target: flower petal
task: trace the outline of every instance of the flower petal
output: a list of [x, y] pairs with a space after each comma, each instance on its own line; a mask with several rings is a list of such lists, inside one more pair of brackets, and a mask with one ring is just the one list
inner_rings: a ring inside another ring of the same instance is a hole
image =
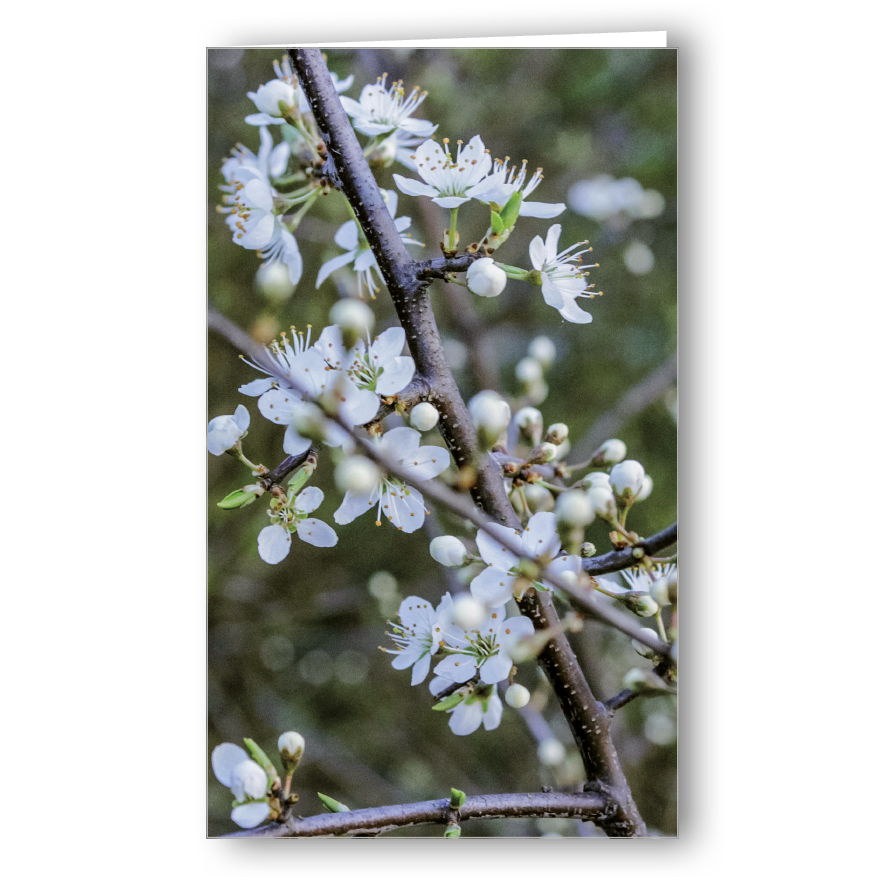
[[553, 512], [542, 512], [534, 515], [530, 520], [522, 536], [522, 543], [526, 556], [533, 559], [542, 556], [549, 558], [553, 557], [560, 549], [560, 542], [557, 532], [557, 518]]
[[349, 264], [355, 257], [355, 251], [351, 251], [336, 257], [324, 263], [321, 267], [317, 277], [316, 288], [319, 288], [326, 279], [335, 271]]
[[550, 227], [547, 234], [545, 244], [549, 262], [552, 261], [557, 257], [557, 250], [558, 242], [562, 231], [562, 227], [559, 223]]
[[479, 669], [480, 676], [483, 681], [490, 684], [496, 683], [506, 678], [510, 672], [513, 663], [510, 657], [502, 654], [498, 654], [487, 660]]
[[288, 455], [298, 456], [305, 452], [310, 448], [312, 441], [302, 437], [294, 427], [291, 424], [287, 426], [284, 436], [283, 449]]
[[421, 439], [420, 431], [404, 426], [387, 431], [382, 438], [382, 447], [385, 453], [391, 458], [398, 461], [406, 459], [418, 449]]
[[445, 196], [443, 197], [434, 197], [432, 201], [443, 208], [455, 208], [469, 201], [470, 198], [466, 197]]
[[566, 204], [560, 203], [522, 202], [518, 216], [525, 217], [546, 219], [556, 217], [566, 210]]
[[564, 299], [564, 304], [558, 309], [562, 317], [569, 322], [580, 324], [584, 324], [592, 322], [592, 315], [580, 309], [574, 299]]
[[497, 691], [497, 689], [487, 701], [486, 709], [483, 714], [482, 720], [485, 730], [490, 731], [495, 729], [500, 725], [503, 710], [502, 703]]
[[340, 525], [345, 525], [350, 523], [359, 516], [368, 511], [372, 506], [378, 502], [381, 492], [381, 484], [378, 484], [372, 492], [357, 495], [350, 491], [346, 492], [343, 502], [333, 515], [335, 522]]
[[473, 579], [469, 588], [474, 598], [488, 607], [503, 606], [508, 600], [513, 599], [514, 577], [496, 567], [490, 566]]
[[215, 747], [212, 753], [211, 762], [214, 774], [220, 783], [227, 787], [231, 787], [233, 771], [239, 764], [251, 758], [244, 749], [232, 743], [226, 742]]
[[274, 383], [273, 378], [260, 378], [246, 384], [242, 385], [238, 388], [238, 392], [248, 396], [259, 396], [272, 388]]
[[469, 705], [464, 702], [455, 707], [450, 717], [449, 724], [450, 728], [455, 735], [467, 735], [472, 733], [478, 729], [482, 721], [483, 715], [482, 705], [479, 701]]
[[400, 175], [395, 173], [393, 177], [400, 191], [411, 196], [417, 196], [436, 197], [438, 190], [432, 186]]
[[313, 518], [310, 518], [299, 521], [296, 531], [301, 540], [316, 547], [332, 547], [336, 545], [338, 541], [338, 537], [334, 530], [324, 522]]
[[531, 242], [529, 248], [530, 258], [533, 268], [540, 271], [544, 265], [547, 253], [546, 252], [544, 242], [540, 236], [536, 236]]
[[403, 390], [411, 381], [415, 373], [415, 363], [411, 357], [396, 357], [386, 363], [383, 371], [376, 384], [376, 392], [382, 396], [393, 396]]
[[279, 563], [288, 555], [291, 545], [291, 534], [286, 528], [279, 524], [275, 524], [264, 528], [258, 535], [258, 549], [260, 557], [266, 562], [272, 565]]
[[422, 495], [412, 487], [406, 486], [401, 493], [395, 488], [389, 489], [383, 497], [384, 503], [382, 509], [394, 526], [408, 534], [414, 532], [424, 524], [425, 512]]
[[402, 462], [409, 480], [428, 479], [438, 476], [449, 467], [450, 461], [449, 451], [443, 447], [435, 446], [421, 446]]
[[267, 818], [270, 813], [270, 805], [266, 802], [261, 802], [247, 803], [234, 807], [231, 814], [232, 820], [242, 828], [253, 828], [259, 825]]
[[[487, 564], [505, 572], [516, 566], [520, 558], [483, 530], [479, 530], [476, 539], [480, 555]], [[521, 533], [514, 531], [514, 541], [519, 543]]]
[[446, 677], [453, 682], [464, 682], [472, 678], [476, 673], [476, 661], [472, 656], [460, 653], [449, 655], [445, 657], [434, 669], [435, 674]]
[[386, 330], [374, 338], [369, 349], [372, 358], [377, 364], [386, 365], [391, 359], [401, 356], [405, 343], [405, 332], [401, 327], [395, 326]]
[[298, 495], [295, 500], [295, 508], [300, 511], [307, 513], [311, 513], [318, 508], [324, 499], [324, 494], [322, 490], [314, 486], [303, 489]]
[[250, 423], [250, 415], [246, 407], [241, 404], [236, 409], [234, 415], [234, 419], [241, 432], [245, 432], [248, 428]]
[[259, 410], [264, 417], [278, 424], [287, 424], [291, 421], [292, 410], [295, 403], [301, 400], [291, 391], [279, 388], [271, 388], [259, 397], [258, 404]]
[[416, 662], [412, 672], [411, 681], [412, 686], [418, 685], [425, 680], [429, 672], [431, 661], [430, 655], [425, 654]]

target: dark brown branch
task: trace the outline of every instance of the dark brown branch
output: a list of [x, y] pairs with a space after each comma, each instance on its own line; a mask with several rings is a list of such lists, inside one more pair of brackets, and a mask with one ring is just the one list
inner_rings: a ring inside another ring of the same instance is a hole
[[291, 473], [303, 465], [308, 459], [312, 457], [316, 459], [318, 455], [318, 449], [312, 446], [308, 451], [300, 455], [294, 456], [289, 456], [264, 476], [259, 478], [269, 488], [274, 485], [278, 485]]
[[473, 254], [465, 254], [450, 258], [443, 257], [415, 262], [416, 272], [419, 278], [424, 280], [437, 279], [446, 279], [448, 274], [467, 271], [472, 263], [483, 256], [480, 252]]
[[[390, 830], [422, 824], [447, 824], [450, 816], [450, 798], [437, 800], [318, 815], [229, 834], [223, 838], [256, 838], [273, 839], [324, 836], [373, 836]], [[510, 818], [576, 818], [597, 823], [605, 828], [610, 819], [617, 814], [616, 805], [601, 794], [590, 792], [575, 794], [545, 792], [475, 796], [469, 796], [459, 810], [459, 821]]]
[[[366, 237], [390, 293], [419, 374], [427, 380], [433, 392], [432, 401], [440, 413], [439, 429], [458, 466], [477, 472], [472, 494], [483, 513], [496, 523], [519, 530], [521, 524], [508, 499], [498, 466], [478, 445], [476, 431], [445, 359], [428, 292], [429, 280], [420, 278], [416, 263], [412, 261], [395, 226], [334, 87], [319, 49], [295, 48], [289, 51], [328, 151], [341, 180], [341, 186]], [[629, 790], [610, 737], [605, 709], [593, 696], [566, 636], [557, 632], [538, 658], [554, 690], [579, 747], [590, 781], [603, 784], [615, 800], [619, 814], [606, 824], [606, 832], [614, 836], [644, 835], [647, 831]], [[525, 594], [518, 604], [522, 614], [530, 618], [536, 630], [555, 629], [560, 621], [552, 600], [545, 594]]]
[[637, 544], [628, 547], [621, 551], [614, 551], [596, 557], [583, 559], [582, 566], [585, 573], [592, 576], [607, 574], [629, 568], [637, 565], [640, 558], [635, 557], [634, 551], [640, 549], [645, 555], [650, 556], [676, 543], [678, 539], [678, 525], [676, 521], [670, 526], [650, 537], [642, 540]]
[[[669, 687], [658, 688], [650, 687], [642, 689], [625, 689], [604, 703], [606, 708], [612, 713], [639, 697], [651, 697], [666, 694], [676, 694], [676, 690]], [[664, 679], [669, 670], [669, 664], [668, 660], [661, 660], [653, 669], [654, 674]]]

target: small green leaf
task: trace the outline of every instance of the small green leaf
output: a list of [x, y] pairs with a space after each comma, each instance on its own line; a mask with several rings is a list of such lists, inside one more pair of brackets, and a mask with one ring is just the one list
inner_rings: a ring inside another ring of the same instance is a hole
[[432, 711], [446, 711], [453, 708], [463, 701], [464, 696], [457, 692], [442, 700], [432, 707]]
[[445, 831], [443, 837], [449, 839], [455, 839], [460, 838], [461, 834], [461, 830], [460, 825], [454, 824], [448, 827]]
[[450, 807], [454, 809], [460, 808], [466, 802], [466, 793], [455, 788], [451, 788], [451, 792]]
[[501, 217], [504, 228], [507, 230], [513, 229], [519, 216], [519, 212], [523, 201], [523, 196], [521, 191], [516, 191], [509, 199], [501, 211]]
[[228, 494], [222, 501], [217, 504], [218, 507], [224, 509], [236, 509], [244, 507], [254, 502], [258, 496], [255, 492], [239, 489]]
[[257, 743], [248, 738], [244, 738], [244, 744], [249, 751], [253, 759], [264, 769], [268, 776], [273, 781], [279, 777], [276, 769], [270, 759]]
[[317, 795], [327, 812], [333, 813], [337, 813], [350, 811], [348, 806], [328, 796], [318, 792]]
[[493, 210], [491, 212], [491, 217], [490, 228], [493, 234], [498, 235], [504, 230], [504, 225], [501, 216]]
[[315, 467], [315, 461], [311, 460], [296, 471], [288, 480], [289, 494], [300, 491], [313, 474]]

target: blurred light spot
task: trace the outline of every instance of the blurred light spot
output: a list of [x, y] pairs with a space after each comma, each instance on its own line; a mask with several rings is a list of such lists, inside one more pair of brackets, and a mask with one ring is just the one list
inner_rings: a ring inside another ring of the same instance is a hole
[[264, 665], [269, 669], [275, 671], [283, 670], [293, 662], [295, 652], [293, 644], [288, 638], [280, 635], [273, 635], [262, 641], [259, 650], [259, 655]]
[[336, 657], [334, 665], [335, 676], [343, 683], [354, 685], [365, 681], [368, 671], [368, 658], [362, 653], [355, 650], [346, 650]]
[[651, 190], [645, 190], [638, 204], [630, 213], [638, 218], [650, 219], [660, 216], [664, 210], [665, 206], [665, 198], [657, 191]]
[[229, 599], [239, 601], [247, 601], [255, 599], [260, 596], [263, 589], [262, 583], [252, 578], [241, 575], [234, 575], [225, 582], [223, 589], [224, 596]]
[[654, 256], [651, 249], [645, 244], [639, 241], [632, 241], [625, 250], [623, 256], [624, 263], [627, 269], [632, 273], [638, 275], [644, 275], [648, 273], [653, 269], [655, 262]]
[[319, 685], [327, 681], [332, 675], [331, 667], [332, 663], [331, 656], [324, 649], [315, 649], [303, 656], [298, 665], [299, 674], [304, 680], [315, 685]]
[[644, 725], [644, 733], [647, 739], [652, 743], [661, 746], [666, 746], [671, 744], [675, 741], [677, 733], [676, 726], [673, 720], [666, 714], [658, 713], [654, 713], [646, 718]]
[[459, 341], [454, 339], [443, 339], [444, 356], [453, 373], [459, 371], [466, 365], [467, 359], [467, 349], [465, 345]]
[[661, 215], [665, 206], [665, 199], [657, 190], [646, 190], [633, 178], [616, 179], [610, 175], [599, 175], [592, 179], [575, 182], [570, 188], [567, 195], [567, 203], [576, 213], [592, 218], [599, 222], [604, 222], [622, 212], [631, 218], [649, 219]]
[[390, 573], [386, 571], [378, 571], [371, 576], [368, 583], [368, 588], [371, 595], [381, 601], [388, 600], [397, 594], [398, 585], [395, 577]]

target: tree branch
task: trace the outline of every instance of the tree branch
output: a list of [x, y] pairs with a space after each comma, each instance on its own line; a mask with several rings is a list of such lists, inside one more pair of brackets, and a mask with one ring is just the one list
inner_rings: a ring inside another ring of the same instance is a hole
[[[585, 573], [592, 576], [601, 575], [618, 571], [635, 566], [644, 554], [650, 556], [676, 543], [678, 539], [678, 523], [676, 522], [670, 526], [654, 535], [620, 551], [613, 551], [606, 554], [582, 560], [582, 567]], [[633, 552], [639, 549], [644, 553], [638, 559]]]
[[[283, 823], [275, 823], [226, 835], [221, 839], [254, 838], [276, 839], [298, 837], [333, 836], [374, 836], [386, 831], [422, 824], [447, 824], [450, 816], [450, 798], [437, 800], [318, 815], [303, 819], [295, 818]], [[604, 827], [617, 812], [615, 803], [598, 793], [588, 792], [576, 794], [544, 792], [475, 796], [469, 796], [458, 812], [458, 821], [510, 818], [576, 818], [597, 823]]]

